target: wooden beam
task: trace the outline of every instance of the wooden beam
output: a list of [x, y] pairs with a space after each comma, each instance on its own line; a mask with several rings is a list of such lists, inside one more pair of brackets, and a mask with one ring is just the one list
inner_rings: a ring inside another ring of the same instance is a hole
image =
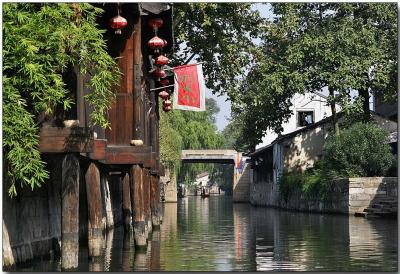
[[92, 152], [89, 152], [88, 156], [90, 159], [97, 160], [105, 160], [106, 158], [106, 154], [107, 140], [105, 139], [94, 139], [93, 144], [93, 148]]
[[147, 166], [151, 165], [151, 147], [147, 146], [141, 146], [137, 147], [129, 146], [108, 146], [106, 149], [106, 154], [105, 161], [101, 161], [106, 164], [141, 164]]
[[39, 141], [39, 149], [41, 153], [51, 153], [74, 152], [91, 152], [93, 149], [93, 136], [92, 131], [88, 128], [83, 127], [67, 128], [49, 127], [41, 128], [40, 132]]

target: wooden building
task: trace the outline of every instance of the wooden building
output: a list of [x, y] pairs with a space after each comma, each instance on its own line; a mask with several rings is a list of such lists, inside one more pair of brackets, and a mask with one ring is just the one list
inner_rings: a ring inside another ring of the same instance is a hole
[[[164, 21], [158, 32], [158, 36], [168, 42], [162, 51], [167, 54], [172, 51], [172, 8], [170, 4], [156, 3], [108, 3], [95, 5], [106, 11], [97, 19], [100, 27], [107, 30], [104, 35], [110, 55], [117, 58], [119, 67], [122, 73], [119, 84], [115, 89], [116, 98], [108, 114], [110, 129], [89, 126], [91, 110], [84, 96], [90, 91], [86, 84], [88, 76], [78, 73], [73, 68], [67, 76], [69, 90], [76, 103], [69, 112], [56, 111], [55, 116], [45, 122], [40, 129], [40, 149], [50, 174], [50, 179], [39, 189], [33, 191], [26, 189], [22, 190], [16, 199], [5, 198], [3, 210], [3, 246], [10, 252], [4, 251], [5, 265], [24, 261], [47, 254], [52, 250], [60, 249], [63, 269], [77, 268], [79, 243], [83, 238], [88, 240], [90, 258], [99, 256], [101, 251], [102, 232], [122, 223], [128, 231], [133, 227], [136, 245], [145, 246], [148, 235], [153, 227], [160, 224], [160, 202], [159, 179], [164, 171], [160, 163], [159, 142], [159, 110], [157, 93], [151, 89], [159, 87], [159, 82], [151, 75], [153, 52], [146, 44], [155, 34], [148, 21], [157, 17]], [[121, 17], [126, 18], [127, 24], [118, 35], [110, 26], [110, 19], [116, 15], [119, 7]], [[36, 233], [35, 225], [42, 228]], [[33, 213], [29, 213], [31, 206], [35, 208]], [[20, 232], [17, 227], [25, 227]]]

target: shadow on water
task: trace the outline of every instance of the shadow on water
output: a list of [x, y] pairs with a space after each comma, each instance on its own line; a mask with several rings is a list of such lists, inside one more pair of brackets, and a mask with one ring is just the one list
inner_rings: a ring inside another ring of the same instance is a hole
[[[308, 214], [258, 207], [252, 207], [248, 204], [233, 204], [230, 197], [216, 196], [205, 199], [190, 196], [173, 203], [166, 203], [163, 208], [164, 216], [160, 230], [153, 230], [147, 250], [143, 252], [134, 251], [133, 234], [126, 234], [122, 227], [118, 227], [104, 236], [102, 257], [96, 260], [88, 260], [87, 247], [81, 244], [79, 258], [79, 271], [257, 271], [397, 271], [397, 220], [366, 219], [339, 215]], [[60, 271], [60, 260], [41, 260], [19, 268], [18, 271]]]

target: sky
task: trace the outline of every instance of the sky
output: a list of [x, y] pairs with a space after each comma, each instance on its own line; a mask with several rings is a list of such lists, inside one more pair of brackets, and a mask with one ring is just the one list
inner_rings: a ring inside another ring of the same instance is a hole
[[[220, 111], [216, 116], [216, 124], [219, 131], [222, 131], [229, 122], [229, 119], [231, 115], [231, 103], [226, 95], [216, 96], [218, 95], [213, 95], [211, 90], [207, 89], [206, 90], [206, 98], [214, 98], [216, 101], [220, 109]], [[269, 5], [261, 4], [258, 3], [254, 5], [254, 9], [259, 11], [262, 17], [268, 18], [272, 17], [272, 13]]]

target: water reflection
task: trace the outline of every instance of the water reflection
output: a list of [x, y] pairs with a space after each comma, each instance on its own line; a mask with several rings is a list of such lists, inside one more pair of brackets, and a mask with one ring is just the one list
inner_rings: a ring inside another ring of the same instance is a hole
[[[246, 204], [233, 204], [229, 197], [219, 196], [211, 196], [210, 198], [190, 197], [181, 200], [177, 203], [168, 203], [163, 206], [163, 222], [159, 230], [154, 230], [148, 242], [147, 250], [135, 251], [133, 233], [124, 233], [123, 227], [118, 227], [104, 235], [103, 248], [103, 256], [98, 260], [88, 260], [87, 247], [81, 245], [79, 256], [79, 271], [397, 271], [397, 220], [374, 220], [336, 215], [307, 214], [266, 208], [256, 208]], [[19, 271], [60, 271], [59, 260], [45, 261], [41, 260], [18, 268]]]

